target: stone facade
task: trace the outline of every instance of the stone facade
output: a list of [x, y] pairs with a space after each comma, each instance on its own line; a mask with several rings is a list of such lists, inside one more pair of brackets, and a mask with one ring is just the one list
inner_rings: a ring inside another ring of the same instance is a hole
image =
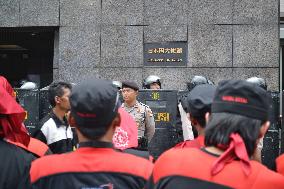
[[[192, 76], [198, 74], [207, 76], [216, 83], [223, 79], [236, 78], [245, 79], [252, 76], [266, 77], [270, 90], [279, 90], [279, 0], [220, 0], [216, 1], [206, 0], [83, 0], [0, 0], [0, 27], [58, 26], [55, 37], [54, 62], [54, 79], [58, 79], [76, 82], [93, 75], [114, 80], [123, 80], [132, 79], [142, 86], [142, 79], [151, 74], [159, 75], [163, 80], [163, 88], [168, 89], [185, 89], [185, 81], [189, 81]], [[166, 42], [169, 41], [188, 41], [188, 62], [186, 67], [156, 68], [143, 67], [143, 43], [154, 42]]]

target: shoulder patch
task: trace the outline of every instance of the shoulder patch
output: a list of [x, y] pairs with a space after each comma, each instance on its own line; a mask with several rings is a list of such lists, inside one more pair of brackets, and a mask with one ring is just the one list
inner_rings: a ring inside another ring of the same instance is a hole
[[139, 102], [139, 104], [147, 108], [151, 108], [149, 106], [141, 102]]

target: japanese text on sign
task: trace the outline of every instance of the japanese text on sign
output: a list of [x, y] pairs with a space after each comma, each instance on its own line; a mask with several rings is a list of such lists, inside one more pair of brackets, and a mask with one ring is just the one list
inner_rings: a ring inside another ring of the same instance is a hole
[[163, 43], [145, 43], [144, 46], [144, 65], [147, 66], [186, 66], [187, 64], [187, 49], [188, 47], [187, 42], [167, 42]]
[[153, 53], [158, 54], [181, 54], [183, 52], [182, 49], [183, 48], [152, 48], [154, 49], [150, 49], [149, 48], [148, 53], [153, 54]]

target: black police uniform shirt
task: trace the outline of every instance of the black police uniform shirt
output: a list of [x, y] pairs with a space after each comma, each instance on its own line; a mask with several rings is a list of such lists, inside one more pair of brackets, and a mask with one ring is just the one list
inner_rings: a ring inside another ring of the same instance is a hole
[[29, 173], [31, 162], [35, 159], [36, 159], [33, 155], [25, 151], [21, 148], [13, 144], [7, 142], [2, 139], [0, 139], [0, 152], [1, 150], [0, 157], [0, 188], [3, 189], [25, 189], [29, 187]]
[[31, 185], [33, 189], [52, 189], [56, 188], [65, 189], [73, 188], [84, 189], [98, 188], [105, 189], [142, 189], [150, 176], [153, 166], [153, 164], [147, 160], [130, 154], [119, 152], [113, 149], [111, 143], [91, 141], [93, 142], [79, 143], [79, 148], [75, 151], [70, 153], [51, 155], [35, 160], [32, 164], [31, 171], [30, 170]]
[[47, 144], [52, 152], [52, 153], [57, 154], [73, 151], [74, 146], [75, 144], [73, 140], [73, 133], [70, 126], [68, 124], [66, 119], [64, 117], [64, 121], [62, 121], [51, 111], [50, 113], [41, 120], [38, 130], [33, 134], [34, 138], [36, 138]]

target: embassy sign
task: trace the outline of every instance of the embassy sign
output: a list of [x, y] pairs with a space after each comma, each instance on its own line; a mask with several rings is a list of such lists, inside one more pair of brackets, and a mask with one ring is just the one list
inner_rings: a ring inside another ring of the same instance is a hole
[[184, 67], [187, 65], [187, 61], [188, 47], [187, 42], [167, 42], [163, 43], [145, 43], [144, 46], [144, 66], [165, 67]]

